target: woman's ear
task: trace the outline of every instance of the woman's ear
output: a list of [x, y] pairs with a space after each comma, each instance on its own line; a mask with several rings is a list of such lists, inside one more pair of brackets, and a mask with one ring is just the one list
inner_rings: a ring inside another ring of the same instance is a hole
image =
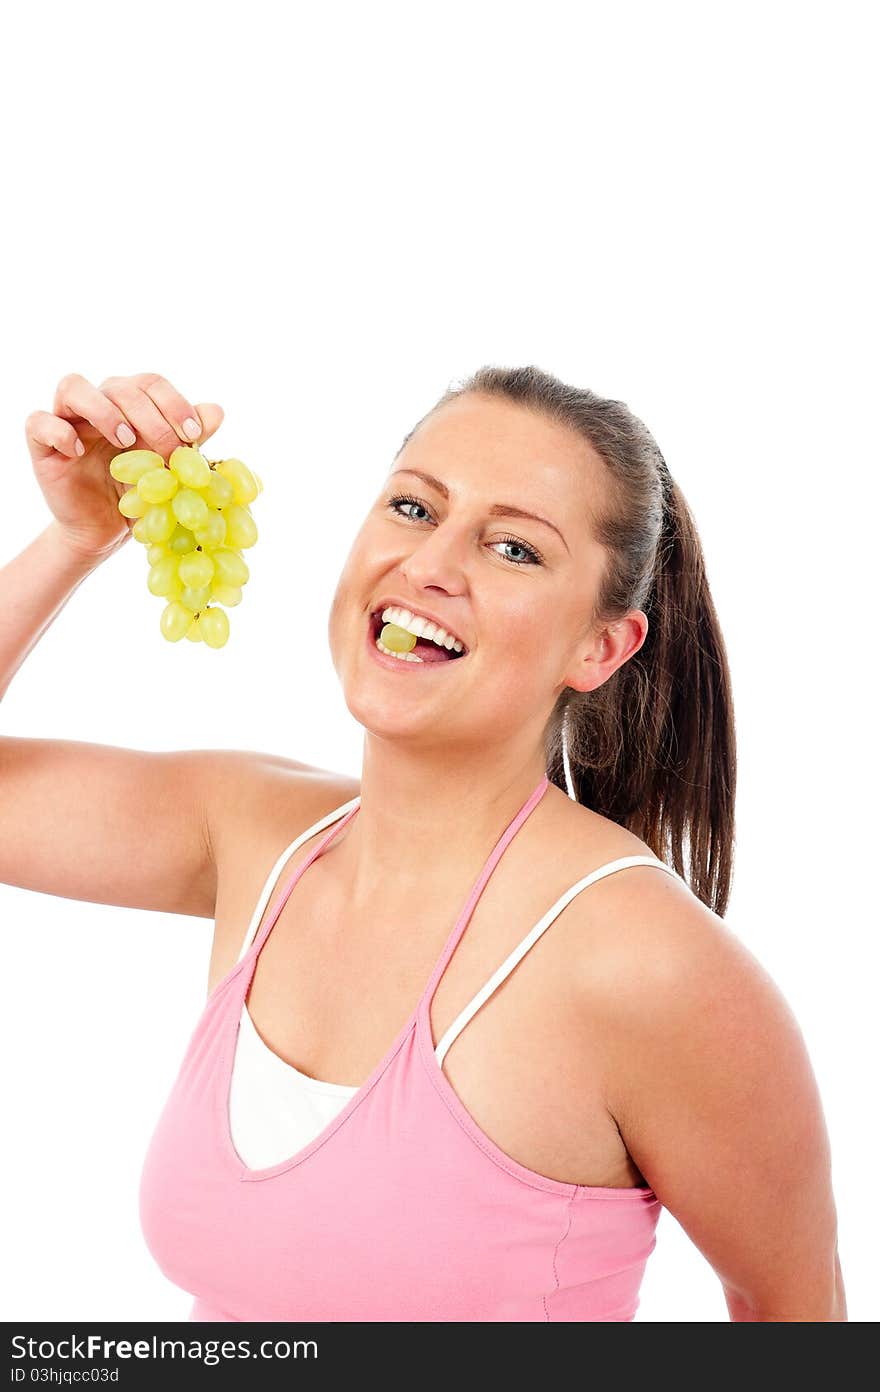
[[647, 616], [640, 610], [633, 610], [623, 618], [605, 627], [597, 634], [593, 634], [581, 645], [574, 663], [562, 677], [563, 685], [585, 692], [597, 689], [621, 666], [640, 649], [646, 638], [649, 626]]

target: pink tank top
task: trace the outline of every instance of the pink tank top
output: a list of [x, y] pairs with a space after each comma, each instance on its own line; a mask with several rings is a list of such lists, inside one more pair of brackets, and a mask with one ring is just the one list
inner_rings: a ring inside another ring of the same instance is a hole
[[[589, 1187], [544, 1176], [512, 1159], [481, 1130], [454, 1092], [434, 1051], [429, 1015], [434, 992], [496, 864], [549, 785], [545, 775], [498, 840], [463, 907], [413, 1013], [373, 1072], [325, 1127], [293, 1156], [262, 1169], [249, 1169], [234, 1149], [229, 1126], [230, 1082], [241, 1013], [260, 951], [298, 879], [359, 810], [358, 804], [315, 825], [335, 821], [295, 872], [251, 946], [208, 997], [148, 1146], [140, 1184], [140, 1219], [147, 1246], [166, 1277], [195, 1297], [188, 1318], [200, 1321], [631, 1321], [646, 1261], [653, 1248], [661, 1204], [650, 1187]], [[605, 870], [643, 862], [675, 874], [658, 858], [626, 857]]]

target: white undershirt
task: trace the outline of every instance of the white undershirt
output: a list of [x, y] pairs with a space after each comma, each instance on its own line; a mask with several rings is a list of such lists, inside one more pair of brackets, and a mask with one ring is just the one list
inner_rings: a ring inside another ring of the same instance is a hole
[[274, 1053], [258, 1033], [245, 1003], [242, 1012], [235, 1056], [229, 1102], [230, 1131], [236, 1151], [248, 1167], [255, 1169], [268, 1167], [296, 1154], [324, 1129], [359, 1088], [316, 1080], [303, 1073]]

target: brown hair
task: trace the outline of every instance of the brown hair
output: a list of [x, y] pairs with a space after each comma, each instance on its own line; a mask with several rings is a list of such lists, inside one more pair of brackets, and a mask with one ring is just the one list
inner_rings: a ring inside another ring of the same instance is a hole
[[[725, 645], [707, 579], [702, 548], [691, 511], [648, 428], [624, 403], [565, 383], [538, 368], [484, 366], [449, 388], [427, 415], [464, 393], [502, 397], [540, 413], [582, 436], [606, 465], [608, 485], [604, 510], [597, 500], [594, 520], [595, 538], [606, 548], [607, 560], [590, 625], [600, 629], [637, 607], [650, 619], [645, 642], [600, 687], [585, 693], [566, 687], [557, 699], [544, 732], [547, 777], [567, 793], [563, 744], [576, 800], [633, 832], [688, 882], [693, 893], [722, 918], [729, 900], [735, 833], [736, 757], [732, 689]], [[683, 852], [687, 840], [690, 862], [686, 871]], [[398, 454], [418, 428], [417, 424], [404, 439]]]

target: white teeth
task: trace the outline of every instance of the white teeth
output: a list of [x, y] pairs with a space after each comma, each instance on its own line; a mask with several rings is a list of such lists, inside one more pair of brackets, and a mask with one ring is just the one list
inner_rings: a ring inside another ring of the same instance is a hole
[[439, 646], [462, 653], [464, 649], [463, 643], [440, 626], [406, 609], [389, 606], [383, 610], [381, 615], [383, 622], [391, 622], [416, 636], [431, 640]]
[[380, 638], [376, 637], [375, 645], [382, 653], [400, 660], [413, 662], [424, 664], [424, 659], [413, 652], [407, 653], [398, 653], [394, 652], [382, 643]]

